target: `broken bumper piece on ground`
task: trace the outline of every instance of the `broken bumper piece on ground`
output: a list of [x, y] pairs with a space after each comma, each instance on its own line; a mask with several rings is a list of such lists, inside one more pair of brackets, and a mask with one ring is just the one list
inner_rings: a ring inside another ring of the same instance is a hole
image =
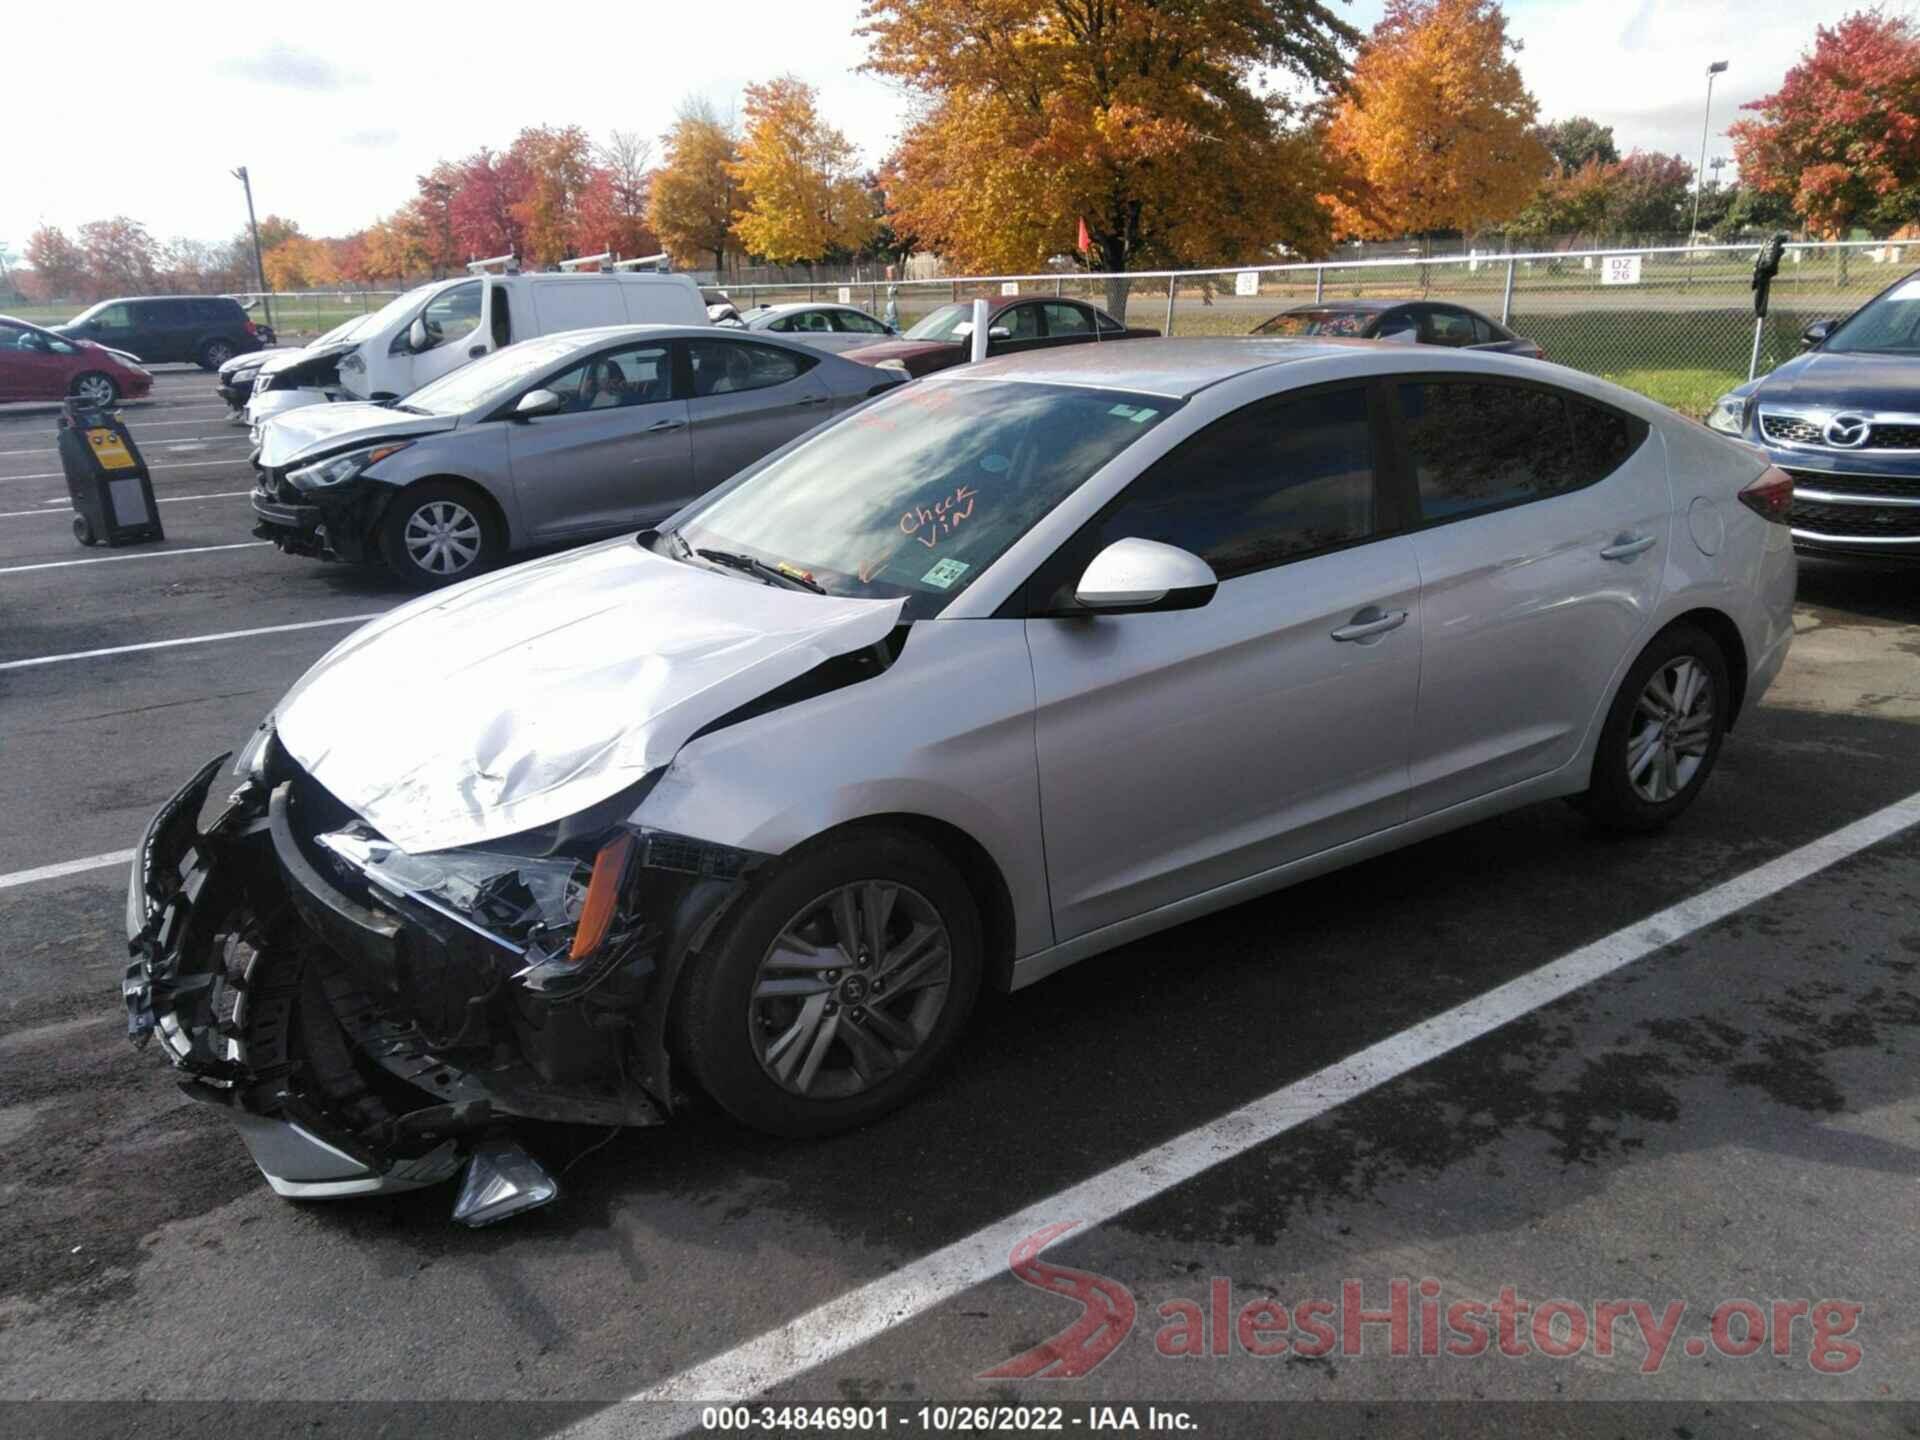
[[463, 1177], [454, 1218], [478, 1226], [554, 1200], [559, 1186], [517, 1138], [527, 1120], [624, 1127], [660, 1124], [674, 1107], [665, 1013], [682, 960], [721, 915], [761, 857], [625, 824], [645, 785], [587, 814], [483, 848], [413, 856], [393, 847], [318, 786], [269, 738], [259, 764], [203, 832], [196, 821], [226, 756], [208, 763], [153, 819], [132, 862], [127, 919], [131, 957], [123, 987], [131, 1039], [143, 1046], [157, 1036], [191, 1097], [226, 1109], [259, 1169], [280, 1195], [305, 1199], [392, 1193]]

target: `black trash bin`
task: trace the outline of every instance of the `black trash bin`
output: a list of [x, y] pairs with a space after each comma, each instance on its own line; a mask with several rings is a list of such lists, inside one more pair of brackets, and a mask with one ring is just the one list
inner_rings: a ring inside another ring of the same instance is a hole
[[117, 546], [165, 539], [147, 468], [120, 415], [70, 397], [64, 404], [56, 440], [75, 515], [72, 530], [81, 544]]

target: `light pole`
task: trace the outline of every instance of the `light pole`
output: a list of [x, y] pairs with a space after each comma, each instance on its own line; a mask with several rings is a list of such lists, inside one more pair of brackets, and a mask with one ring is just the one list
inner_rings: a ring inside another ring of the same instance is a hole
[[1689, 249], [1694, 245], [1694, 237], [1697, 232], [1702, 183], [1706, 162], [1707, 145], [1709, 136], [1712, 88], [1715, 77], [1729, 68], [1729, 62], [1722, 60], [1710, 63], [1707, 72], [1707, 87], [1699, 165], [1696, 170], [1696, 181], [1691, 225], [1689, 231]]
[[270, 301], [267, 297], [268, 288], [264, 271], [263, 257], [247, 167], [241, 166], [229, 172], [242, 183], [245, 191], [251, 238], [256, 266], [256, 280], [262, 296], [263, 313], [270, 327], [273, 323]]

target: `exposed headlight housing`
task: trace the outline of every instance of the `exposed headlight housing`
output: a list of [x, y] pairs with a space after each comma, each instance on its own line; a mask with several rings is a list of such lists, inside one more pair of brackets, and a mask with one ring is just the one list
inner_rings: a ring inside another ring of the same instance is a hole
[[1723, 434], [1738, 436], [1744, 433], [1749, 397], [1735, 392], [1730, 392], [1717, 399], [1705, 418], [1705, 425]]
[[358, 350], [342, 356], [336, 364], [337, 371], [342, 374], [352, 373], [356, 374], [363, 373], [366, 368], [366, 362]]
[[300, 489], [309, 490], [331, 487], [357, 477], [373, 465], [410, 446], [412, 441], [388, 443], [331, 457], [311, 465], [289, 471], [287, 478]]

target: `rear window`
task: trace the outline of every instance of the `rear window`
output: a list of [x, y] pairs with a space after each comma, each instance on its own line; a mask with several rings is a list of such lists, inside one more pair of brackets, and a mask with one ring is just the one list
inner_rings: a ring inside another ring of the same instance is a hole
[[1273, 317], [1256, 328], [1254, 334], [1288, 336], [1361, 336], [1374, 315], [1367, 311], [1328, 309], [1324, 308], [1286, 312]]

